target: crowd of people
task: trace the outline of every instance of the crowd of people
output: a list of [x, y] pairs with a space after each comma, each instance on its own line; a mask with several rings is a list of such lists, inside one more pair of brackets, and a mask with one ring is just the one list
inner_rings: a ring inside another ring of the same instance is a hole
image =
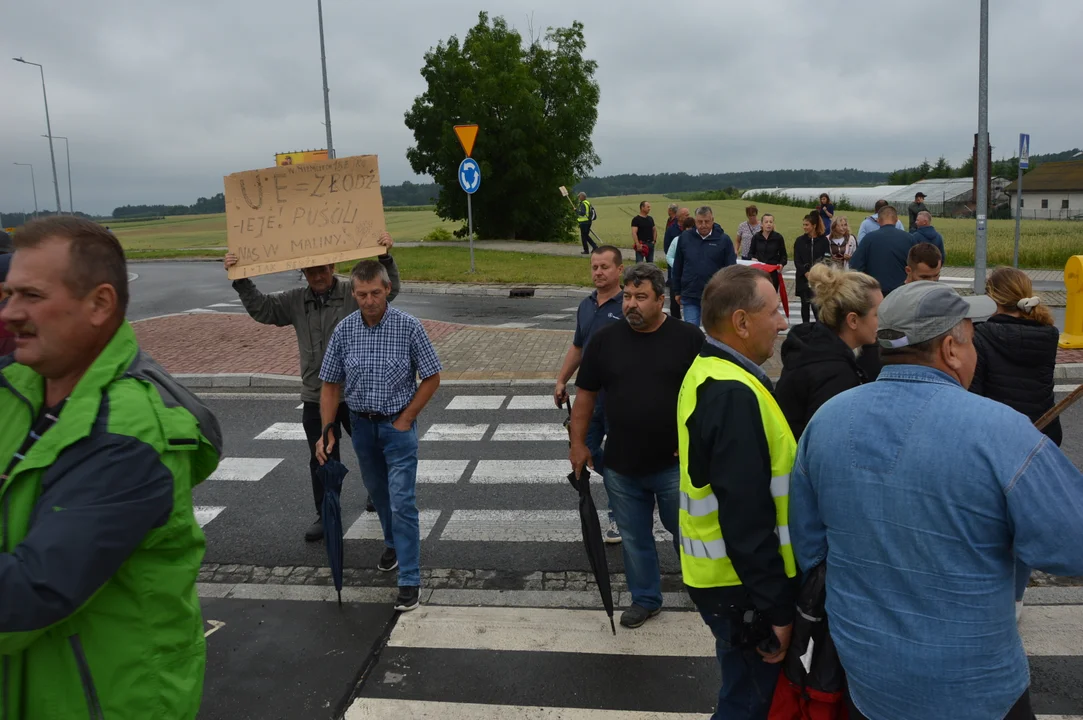
[[[675, 313], [665, 314], [667, 275], [651, 261], [658, 230], [643, 220], [633, 226], [638, 263], [626, 268], [617, 246], [589, 247], [594, 292], [578, 307], [575, 336], [554, 385], [554, 403], [562, 407], [576, 372], [568, 458], [576, 473], [589, 465], [602, 474], [612, 520], [605, 539], [620, 544], [631, 600], [619, 622], [637, 629], [661, 612], [663, 600], [654, 513], [671, 534], [687, 592], [715, 641], [723, 678], [715, 718], [765, 718], [786, 687], [780, 668], [796, 656], [815, 658], [812, 646], [792, 647], [801, 583], [826, 569], [826, 620], [847, 682], [843, 701], [851, 718], [1031, 718], [1027, 662], [1016, 627], [1030, 570], [1083, 575], [1083, 475], [1059, 449], [1063, 431], [1056, 421], [1039, 433], [1032, 422], [1052, 407], [1057, 330], [1025, 272], [1000, 267], [990, 275], [985, 296], [963, 297], [938, 281], [943, 251], [899, 229], [896, 209], [884, 204], [875, 215], [878, 227], [858, 242], [825, 197], [794, 246], [798, 294], [810, 309], [782, 343], [782, 372], [776, 383], [763, 370], [789, 320], [780, 312], [779, 273], [736, 262], [739, 255], [776, 268], [789, 260], [771, 217], [750, 209], [735, 243], [714, 220], [711, 208], [670, 209], [679, 232], [664, 232], [674, 256], [668, 278]], [[202, 689], [205, 646], [195, 582], [206, 542], [193, 513], [191, 489], [209, 476], [222, 456], [222, 433], [212, 413], [140, 350], [127, 319], [128, 279], [123, 251], [114, 235], [90, 221], [63, 216], [29, 223], [17, 233], [6, 267], [0, 322], [14, 334], [14, 353], [0, 359], [0, 459], [4, 511], [0, 555], [3, 708], [26, 717], [102, 716], [195, 717]], [[346, 279], [328, 265], [304, 269], [305, 287], [266, 296], [248, 279], [233, 283], [247, 312], [261, 323], [295, 327], [300, 355], [313, 499], [321, 513], [319, 465], [338, 455], [342, 430], [349, 434], [385, 540], [376, 568], [398, 574], [397, 610], [410, 611], [420, 604], [420, 538], [416, 497], [419, 416], [440, 385], [441, 362], [420, 321], [391, 306], [399, 285], [390, 236], [383, 234], [379, 258], [359, 261]], [[324, 531], [318, 517], [304, 538], [317, 541]]]

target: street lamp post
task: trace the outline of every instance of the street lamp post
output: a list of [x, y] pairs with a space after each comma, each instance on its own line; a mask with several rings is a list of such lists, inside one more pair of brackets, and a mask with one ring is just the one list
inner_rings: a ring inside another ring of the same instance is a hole
[[327, 69], [322, 14], [322, 0], [317, 0], [318, 9], [319, 31], [321, 50], [321, 59], [323, 83], [323, 88], [325, 112], [326, 139], [328, 155], [328, 159], [334, 159], [335, 155], [333, 147], [331, 122], [329, 106], [329, 90], [327, 76]]
[[[69, 141], [67, 137], [59, 136], [55, 136], [55, 139], [61, 139], [65, 141], [67, 168], [69, 191], [69, 212], [74, 216], [74, 209], [72, 199], [72, 188], [70, 162], [70, 152]], [[42, 137], [48, 137], [43, 135]]]
[[47, 101], [47, 96], [45, 86], [43, 66], [40, 64], [27, 61], [20, 57], [12, 59], [18, 62], [39, 67], [41, 75], [46, 118], [47, 122], [47, 132], [49, 136], [49, 144], [56, 202], [58, 215], [62, 213], [55, 159]]
[[26, 163], [21, 163], [15, 162], [14, 164], [16, 165], [29, 167], [31, 172], [33, 194], [35, 206], [35, 218], [38, 214], [38, 203], [36, 193], [36, 182], [34, 178], [34, 173], [32, 164]]
[[977, 175], [975, 263], [974, 274], [974, 294], [980, 295], [985, 293], [985, 287], [987, 263], [987, 221], [989, 198], [989, 148], [988, 125], [988, 32], [989, 10], [988, 0], [980, 0], [979, 62], [979, 87], [978, 128], [976, 168]]

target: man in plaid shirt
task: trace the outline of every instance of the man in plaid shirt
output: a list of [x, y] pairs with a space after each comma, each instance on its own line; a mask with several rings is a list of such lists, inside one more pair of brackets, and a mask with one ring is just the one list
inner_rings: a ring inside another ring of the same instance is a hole
[[[326, 350], [320, 374], [322, 388], [320, 404], [323, 426], [332, 423], [344, 394], [353, 430], [352, 439], [365, 485], [376, 508], [384, 534], [386, 548], [377, 565], [379, 571], [399, 570], [399, 594], [394, 609], [407, 612], [418, 607], [420, 590], [420, 535], [415, 493], [418, 446], [416, 418], [439, 387], [441, 363], [419, 320], [388, 305], [387, 296], [391, 286], [388, 274], [379, 261], [363, 260], [354, 267], [351, 276], [353, 295], [360, 310], [347, 316], [335, 329]], [[332, 432], [325, 448], [322, 436], [317, 445], [317, 457], [322, 465], [336, 442]]]

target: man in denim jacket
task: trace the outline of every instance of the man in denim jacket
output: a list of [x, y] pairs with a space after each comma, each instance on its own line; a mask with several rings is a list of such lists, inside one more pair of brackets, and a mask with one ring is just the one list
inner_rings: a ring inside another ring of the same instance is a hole
[[1031, 718], [1028, 662], [1016, 626], [1014, 599], [1014, 558], [1056, 575], [1083, 575], [1083, 476], [1063, 454], [1022, 415], [1004, 405], [967, 393], [976, 365], [972, 321], [995, 313], [995, 304], [986, 296], [963, 298], [946, 285], [922, 281], [900, 287], [879, 306], [879, 339], [884, 367], [876, 381], [836, 396], [821, 408], [802, 435], [792, 476], [790, 526], [797, 563], [806, 571], [827, 559], [827, 611], [835, 644], [849, 680], [852, 718], [878, 720], [893, 718]]

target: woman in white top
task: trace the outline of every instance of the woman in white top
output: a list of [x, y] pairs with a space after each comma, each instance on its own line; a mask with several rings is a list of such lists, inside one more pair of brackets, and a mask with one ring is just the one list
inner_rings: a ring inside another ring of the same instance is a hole
[[737, 237], [735, 241], [735, 250], [738, 258], [745, 259], [749, 259], [752, 239], [761, 229], [761, 225], [758, 219], [758, 209], [756, 205], [750, 205], [746, 207], [746, 214], [747, 220], [739, 225], [737, 231]]
[[835, 267], [845, 270], [849, 270], [849, 262], [857, 247], [857, 240], [851, 233], [846, 216], [837, 216], [832, 222], [829, 240], [831, 262]]

